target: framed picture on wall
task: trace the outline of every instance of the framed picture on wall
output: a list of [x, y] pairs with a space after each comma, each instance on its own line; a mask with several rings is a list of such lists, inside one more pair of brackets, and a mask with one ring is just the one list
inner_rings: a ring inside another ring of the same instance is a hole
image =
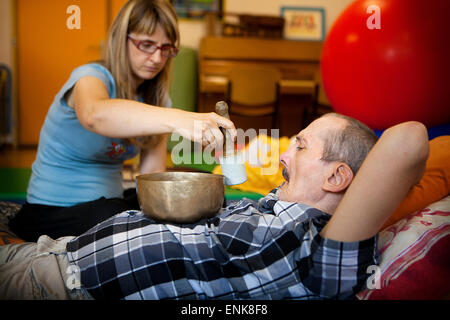
[[183, 18], [201, 18], [207, 13], [216, 13], [220, 15], [222, 12], [223, 4], [223, 0], [170, 0], [174, 7], [177, 13], [178, 17]]
[[325, 10], [322, 8], [302, 7], [284, 6], [281, 9], [281, 17], [285, 18], [284, 31], [284, 38], [290, 40], [317, 41], [323, 41], [325, 37]]

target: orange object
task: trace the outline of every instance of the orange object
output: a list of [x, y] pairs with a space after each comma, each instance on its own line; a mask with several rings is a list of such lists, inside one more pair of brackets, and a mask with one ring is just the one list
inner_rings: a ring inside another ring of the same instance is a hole
[[[99, 59], [100, 57], [102, 41], [106, 40], [107, 31], [110, 23], [126, 0], [79, 0], [75, 2], [68, 0], [39, 0], [17, 0], [17, 31], [18, 73], [19, 119], [19, 145], [37, 145], [39, 138], [39, 134], [48, 110], [55, 96], [76, 67]], [[79, 8], [80, 28], [70, 29], [67, 24], [73, 17], [74, 11], [67, 10], [75, 3]]]
[[0, 246], [6, 245], [9, 244], [18, 244], [26, 242], [16, 236], [11, 232], [10, 232], [8, 228], [2, 224], [0, 224]]
[[450, 136], [442, 136], [434, 139], [429, 142], [430, 150], [425, 172], [419, 183], [413, 187], [406, 197], [384, 225], [382, 230], [418, 210], [420, 210], [433, 203], [447, 196], [450, 192]]

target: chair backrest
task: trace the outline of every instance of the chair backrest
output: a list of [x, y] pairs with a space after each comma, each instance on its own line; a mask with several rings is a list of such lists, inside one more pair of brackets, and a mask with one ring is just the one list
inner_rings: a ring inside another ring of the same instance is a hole
[[[244, 66], [240, 67], [234, 67], [228, 74], [228, 85], [227, 100], [229, 107], [229, 113], [236, 126], [245, 130], [252, 128], [265, 129], [277, 128], [279, 120], [278, 114], [279, 96], [279, 82], [281, 79], [281, 74], [276, 68], [268, 66]], [[270, 123], [267, 121], [271, 119]]]
[[278, 83], [281, 79], [281, 74], [278, 69], [267, 66], [243, 66], [241, 67], [235, 67], [227, 74], [229, 82], [229, 87], [228, 98], [230, 103], [237, 103], [241, 105], [245, 105], [252, 106], [274, 104], [277, 100], [277, 87]]

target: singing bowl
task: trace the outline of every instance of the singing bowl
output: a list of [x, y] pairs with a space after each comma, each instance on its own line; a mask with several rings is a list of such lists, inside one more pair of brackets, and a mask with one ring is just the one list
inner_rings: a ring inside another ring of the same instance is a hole
[[145, 215], [157, 221], [179, 223], [192, 223], [205, 218], [209, 218], [216, 215], [223, 205], [225, 189], [224, 184], [224, 176], [215, 174], [191, 172], [161, 172], [156, 173], [140, 175], [136, 177], [137, 191], [138, 199], [141, 209]]

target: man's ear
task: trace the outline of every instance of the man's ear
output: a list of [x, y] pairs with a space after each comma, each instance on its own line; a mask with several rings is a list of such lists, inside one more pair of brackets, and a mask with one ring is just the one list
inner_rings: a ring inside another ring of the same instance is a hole
[[323, 189], [326, 191], [336, 193], [345, 191], [353, 180], [353, 173], [350, 167], [346, 164], [341, 162], [334, 166], [333, 167], [323, 185]]

